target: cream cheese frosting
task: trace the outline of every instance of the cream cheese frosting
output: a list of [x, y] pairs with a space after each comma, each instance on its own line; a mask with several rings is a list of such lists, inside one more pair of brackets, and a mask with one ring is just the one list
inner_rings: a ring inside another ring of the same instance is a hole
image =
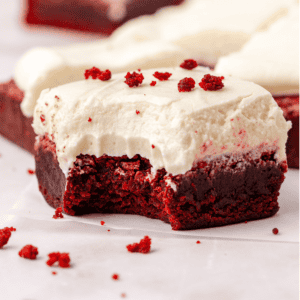
[[[213, 155], [255, 147], [264, 143], [278, 146], [278, 158], [285, 161], [285, 145], [290, 123], [285, 121], [282, 110], [278, 106], [268, 91], [253, 83], [231, 78], [224, 78], [224, 87], [217, 91], [204, 91], [198, 84], [206, 73], [211, 73], [207, 68], [198, 67], [190, 71], [180, 68], [155, 69], [143, 71], [144, 81], [139, 87], [130, 88], [125, 82], [125, 73], [113, 74], [111, 80], [103, 81], [90, 79], [71, 83], [42, 91], [35, 109], [33, 127], [36, 134], [41, 135], [48, 133], [56, 144], [56, 154], [61, 168], [66, 175], [79, 153], [100, 156], [104, 154], [115, 156], [127, 155], [131, 157], [138, 154], [149, 159], [153, 167], [153, 171], [164, 167], [167, 172], [174, 174], [184, 173], [190, 169], [194, 161], [208, 155]], [[185, 77], [192, 77], [197, 84], [191, 92], [178, 92], [178, 82]], [[153, 75], [155, 71], [173, 73], [168, 81], [158, 81]], [[149, 86], [153, 80], [157, 81], [156, 86]]]
[[190, 0], [177, 7], [171, 7], [162, 9], [152, 16], [141, 17], [130, 21], [116, 30], [112, 36], [107, 39], [96, 42], [53, 48], [35, 48], [26, 53], [17, 64], [14, 77], [18, 87], [24, 91], [25, 95], [21, 105], [22, 112], [27, 116], [32, 116], [36, 101], [43, 89], [50, 88], [73, 81], [82, 80], [83, 70], [95, 66], [101, 69], [109, 69], [113, 72], [131, 71], [139, 68], [143, 69], [161, 67], [177, 67], [183, 59], [193, 58], [210, 65], [214, 65], [219, 57], [240, 49], [249, 39], [254, 32], [267, 29], [274, 21], [287, 13], [289, 4], [295, 0], [256, 0], [248, 1], [232, 0], [228, 1], [212, 0]]
[[299, 93], [299, 6], [295, 5], [289, 12], [287, 16], [279, 20], [271, 26], [269, 30], [256, 34], [246, 43], [241, 51], [220, 58], [216, 66], [215, 70], [225, 75], [230, 75], [255, 82], [268, 90], [273, 94], [288, 94]]

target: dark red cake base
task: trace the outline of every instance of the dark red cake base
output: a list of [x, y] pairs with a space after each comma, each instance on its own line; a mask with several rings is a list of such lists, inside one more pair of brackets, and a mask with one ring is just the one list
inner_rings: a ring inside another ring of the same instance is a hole
[[[232, 155], [228, 154], [202, 160], [194, 164], [191, 170], [184, 174], [167, 176], [165, 169], [158, 170], [154, 178], [149, 180], [151, 165], [149, 160], [136, 154], [131, 160], [125, 155], [121, 157], [81, 155], [77, 156], [74, 167], [69, 170], [69, 174], [67, 180], [59, 166], [55, 151], [55, 144], [45, 135], [36, 142], [36, 172], [40, 190], [48, 204], [55, 208], [62, 207], [65, 213], [72, 215], [79, 215], [98, 212], [103, 213], [116, 213], [135, 214], [157, 219], [170, 223], [173, 230], [191, 229], [225, 225], [245, 221], [269, 217], [275, 214], [279, 208], [277, 200], [287, 167], [286, 162], [278, 163], [275, 158], [275, 148], [263, 146], [258, 149]], [[175, 191], [168, 182], [167, 177], [172, 179], [172, 186], [176, 185]]]
[[0, 84], [0, 134], [21, 147], [32, 153], [34, 153], [35, 134], [31, 125], [32, 123], [32, 118], [28, 118], [24, 116], [21, 110], [20, 105], [23, 99], [24, 95], [22, 91], [18, 88], [13, 80], [11, 80], [5, 83]]
[[[141, 1], [137, 0], [126, 1], [126, 15], [120, 20], [111, 20], [108, 15], [109, 5], [107, 0], [61, 0], [57, 1], [51, 0], [25, 0], [27, 4], [25, 22], [29, 24], [46, 25], [89, 32], [95, 32], [108, 35], [112, 33], [117, 28], [129, 20], [137, 17], [141, 15], [147, 15], [155, 13], [159, 8], [171, 5], [177, 5], [183, 2], [183, 0], [158, 0], [160, 1], [146, 0]], [[112, 2], [116, 0], [111, 0]]]

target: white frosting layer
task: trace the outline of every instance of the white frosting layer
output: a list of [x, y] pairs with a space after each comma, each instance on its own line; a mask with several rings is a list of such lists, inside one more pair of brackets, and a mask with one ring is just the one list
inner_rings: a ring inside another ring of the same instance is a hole
[[[149, 159], [155, 170], [163, 167], [169, 172], [175, 174], [183, 173], [190, 169], [197, 158], [232, 151], [238, 151], [246, 147], [254, 147], [263, 143], [276, 144], [279, 148], [279, 159], [285, 159], [285, 145], [290, 124], [285, 121], [282, 110], [277, 106], [270, 93], [256, 84], [230, 78], [224, 80], [225, 87], [218, 91], [204, 91], [198, 84], [209, 69], [198, 67], [191, 71], [179, 68], [158, 70], [162, 72], [169, 72], [173, 74], [168, 81], [159, 81], [151, 75], [158, 69], [143, 71], [144, 80], [141, 86], [130, 89], [124, 82], [124, 73], [113, 75], [111, 80], [104, 82], [92, 79], [71, 83], [51, 89], [47, 89], [42, 92], [35, 109], [33, 126], [36, 134], [41, 135], [47, 133], [54, 138], [59, 164], [66, 175], [79, 153], [93, 154], [99, 157], [105, 153], [112, 156], [120, 156], [126, 154], [130, 157], [139, 154]], [[190, 92], [178, 92], [178, 81], [186, 77], [192, 77], [196, 83], [195, 89]], [[152, 80], [157, 80], [156, 86], [149, 86]]]
[[243, 48], [240, 52], [234, 53], [220, 58], [215, 68], [216, 72], [252, 81], [264, 87], [273, 94], [299, 93], [299, 6], [295, 5], [290, 11], [289, 14], [272, 25], [268, 31], [255, 34], [247, 44]]
[[209, 64], [215, 64], [218, 57], [240, 50], [244, 43], [248, 41], [253, 32], [264, 30], [273, 22], [287, 13], [289, 4], [296, 0], [256, 0], [248, 1], [232, 0], [228, 1], [214, 0], [190, 0], [180, 6], [165, 8], [152, 16], [147, 16], [132, 20], [116, 30], [110, 38], [97, 42], [58, 48], [38, 48], [31, 50], [24, 55], [16, 66], [15, 79], [17, 84], [25, 93], [24, 99], [21, 106], [23, 113], [27, 116], [32, 116], [36, 101], [43, 89], [83, 79], [83, 70], [96, 66], [102, 69], [109, 69], [113, 72], [131, 71], [139, 68], [144, 69], [160, 67], [177, 67], [183, 59], [194, 58]]

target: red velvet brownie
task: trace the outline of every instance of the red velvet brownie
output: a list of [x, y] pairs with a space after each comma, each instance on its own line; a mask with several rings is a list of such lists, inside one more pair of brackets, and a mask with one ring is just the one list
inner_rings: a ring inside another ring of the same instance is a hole
[[20, 105], [23, 99], [24, 94], [17, 86], [13, 79], [5, 83], [0, 84], [0, 134], [2, 135], [16, 144], [21, 147], [34, 154], [34, 147], [35, 135], [31, 125], [33, 118], [31, 117], [28, 118], [24, 116], [21, 110]]
[[105, 0], [79, 0], [75, 1], [69, 0], [62, 0], [58, 1], [52, 0], [26, 0], [27, 4], [25, 21], [29, 24], [47, 25], [89, 32], [97, 32], [108, 35], [112, 33], [115, 29], [130, 19], [135, 18], [141, 15], [152, 14], [159, 8], [171, 5], [179, 5], [183, 0], [163, 0], [157, 1], [145, 0], [141, 1], [135, 0], [127, 1], [113, 0], [109, 1]]
[[[39, 98], [35, 112], [33, 126], [38, 136], [35, 146], [36, 172], [40, 190], [48, 204], [55, 208], [62, 207], [64, 212], [71, 215], [80, 215], [95, 212], [137, 214], [170, 223], [173, 230], [190, 229], [224, 225], [273, 216], [279, 209], [277, 200], [287, 167], [285, 151], [285, 144], [290, 124], [286, 122], [280, 109], [267, 91], [257, 85], [244, 81], [206, 75], [208, 69], [197, 67], [192, 70], [181, 69], [149, 70], [142, 73], [113, 74], [111, 79], [107, 81], [89, 79], [85, 81], [72, 83], [44, 91]], [[161, 78], [156, 85], [149, 84], [156, 78]]]

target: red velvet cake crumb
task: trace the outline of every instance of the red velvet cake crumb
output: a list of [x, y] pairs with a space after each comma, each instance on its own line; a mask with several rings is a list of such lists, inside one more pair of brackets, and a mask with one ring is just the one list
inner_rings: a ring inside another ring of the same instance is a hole
[[195, 242], [198, 244], [202, 243], [198, 240], [198, 241]]
[[36, 257], [38, 254], [38, 248], [31, 245], [27, 245], [23, 247], [19, 252], [19, 256], [27, 259], [32, 259], [30, 260], [36, 259]]
[[28, 174], [32, 175], [35, 174], [35, 171], [31, 169], [29, 169], [27, 170]]
[[112, 277], [112, 279], [117, 280], [119, 280], [119, 275], [117, 274], [113, 274]]
[[156, 81], [152, 81], [150, 84], [150, 86], [155, 86], [156, 85]]
[[92, 120], [89, 116], [88, 122], [91, 122]]
[[55, 275], [58, 273], [54, 271], [53, 272], [52, 270], [52, 274]]
[[274, 235], [277, 235], [279, 232], [280, 231], [276, 228], [272, 228], [274, 229], [272, 231]]
[[124, 294], [123, 292], [121, 295], [122, 298], [125, 298], [126, 296], [125, 292]]
[[109, 232], [110, 232], [110, 229], [106, 230]]
[[155, 147], [152, 143], [152, 147], [154, 150]]
[[184, 62], [179, 66], [182, 68], [189, 70], [191, 70], [197, 67], [197, 65], [198, 65], [196, 61], [192, 59], [186, 59], [188, 60], [184, 60]]
[[62, 213], [62, 207], [58, 207], [55, 211], [55, 214], [53, 216], [54, 219], [64, 218], [63, 214]]
[[139, 86], [143, 81], [144, 77], [142, 73], [136, 73], [135, 71], [131, 73], [129, 72], [128, 71], [125, 77], [125, 83], [130, 87]]
[[41, 122], [44, 123], [45, 121], [45, 115], [42, 114], [40, 117]]
[[4, 227], [6, 228], [0, 229], [0, 249], [5, 245], [7, 244], [11, 236], [11, 233], [12, 231], [16, 231], [16, 229], [12, 227]]
[[136, 252], [143, 253], [145, 254], [149, 252], [151, 248], [151, 238], [150, 240], [149, 236], [145, 236], [144, 238], [140, 240], [140, 243], [136, 243], [130, 244], [126, 246], [129, 252]]
[[221, 81], [225, 78], [222, 76], [220, 77], [211, 75], [209, 74], [204, 75], [204, 76], [199, 84], [200, 87], [206, 91], [208, 90], [210, 91], [214, 91], [222, 89], [224, 86], [223, 82]]
[[106, 223], [103, 221], [101, 221], [100, 224], [103, 225]]
[[179, 92], [189, 92], [195, 87], [195, 83], [194, 79], [185, 77], [184, 79], [180, 80], [178, 84], [178, 88]]
[[63, 268], [69, 268], [70, 266], [70, 258], [68, 253], [53, 252], [49, 254], [48, 253], [49, 258], [47, 262], [45, 263], [49, 266], [51, 266], [55, 263], [58, 262], [58, 265]]
[[106, 70], [102, 72], [101, 73], [98, 77], [101, 81], [106, 81], [110, 79], [111, 77], [111, 71], [107, 69], [108, 70]]
[[153, 76], [161, 81], [165, 81], [169, 79], [169, 77], [173, 74], [166, 72], [164, 73], [156, 71], [153, 75]]
[[93, 68], [85, 70], [84, 77], [85, 75], [85, 79], [88, 79], [90, 77], [95, 80], [96, 79], [98, 79], [102, 81], [106, 81], [110, 79], [111, 77], [111, 71], [107, 69], [108, 70], [102, 71], [98, 68], [94, 67]]
[[140, 111], [136, 110], [136, 113], [137, 115], [140, 114]]
[[94, 80], [98, 78], [98, 77], [101, 73], [100, 69], [95, 67], [93, 67], [90, 69], [85, 70], [84, 77], [85, 75], [85, 79], [89, 79], [87, 78], [92, 77], [93, 80], [94, 78]]

